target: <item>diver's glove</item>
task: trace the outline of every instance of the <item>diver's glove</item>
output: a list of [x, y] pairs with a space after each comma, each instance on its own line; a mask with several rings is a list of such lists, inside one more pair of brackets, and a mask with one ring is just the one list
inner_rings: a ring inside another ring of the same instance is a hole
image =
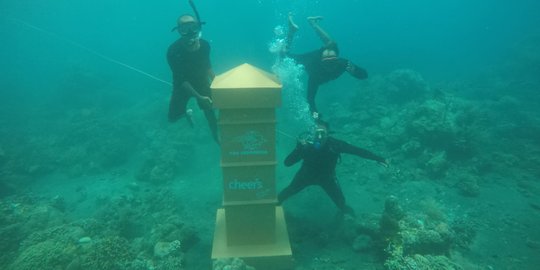
[[390, 167], [389, 166], [389, 162], [388, 164], [387, 160], [384, 159], [376, 161], [379, 162], [377, 163], [386, 168]]
[[206, 96], [200, 96], [198, 98], [200, 102], [204, 108], [212, 108], [213, 101], [210, 97]]
[[299, 140], [301, 139], [297, 140], [296, 148], [297, 150], [301, 150], [305, 148], [306, 148], [308, 143], [304, 140]]
[[346, 71], [350, 73], [352, 73], [356, 70], [356, 66], [350, 61], [347, 61]]
[[313, 142], [312, 134], [308, 132], [304, 132], [300, 134], [297, 139], [297, 148], [304, 148]]
[[366, 79], [368, 76], [367, 72], [364, 69], [357, 66], [353, 63], [351, 61], [347, 61], [346, 71], [351, 75], [356, 78], [362, 80], [362, 79]]
[[194, 128], [193, 114], [193, 110], [191, 109], [187, 109], [186, 112], [186, 118], [191, 128]]

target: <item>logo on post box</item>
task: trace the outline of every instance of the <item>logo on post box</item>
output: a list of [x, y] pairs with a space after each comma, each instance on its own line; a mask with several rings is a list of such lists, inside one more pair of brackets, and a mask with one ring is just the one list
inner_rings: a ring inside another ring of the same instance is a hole
[[267, 155], [269, 150], [263, 149], [263, 146], [267, 141], [261, 133], [253, 130], [250, 130], [235, 138], [234, 141], [240, 143], [242, 146], [242, 150], [238, 151], [230, 151], [229, 154], [234, 156], [257, 155]]
[[256, 179], [248, 181], [241, 181], [237, 179], [235, 179], [229, 182], [228, 187], [231, 190], [258, 190], [263, 188], [263, 185], [262, 181], [258, 178], [256, 178]]

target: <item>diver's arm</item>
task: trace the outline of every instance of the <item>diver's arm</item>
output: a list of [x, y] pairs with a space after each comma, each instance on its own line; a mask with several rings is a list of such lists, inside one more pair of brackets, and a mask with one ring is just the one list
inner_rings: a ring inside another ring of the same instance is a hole
[[334, 43], [335, 43], [327, 32], [323, 29], [322, 29], [318, 23], [322, 18], [322, 16], [316, 16], [314, 17], [308, 17], [308, 20], [310, 24], [323, 43], [325, 47], [329, 46]]
[[210, 82], [212, 82], [216, 76], [214, 71], [213, 70], [210, 58], [210, 54], [211, 48], [208, 42], [204, 41], [205, 46], [201, 48], [205, 51], [206, 58], [205, 56], [205, 61], [204, 65], [208, 67], [207, 70], [207, 75], [209, 79]]
[[175, 58], [175, 48], [171, 45], [167, 53], [167, 60], [171, 70], [173, 74], [173, 90], [180, 90], [190, 94], [199, 99], [204, 97], [198, 93], [187, 79], [184, 74], [184, 66], [180, 64], [182, 60]]
[[210, 97], [201, 95], [188, 81], [184, 81], [181, 86], [184, 89], [189, 93], [190, 93], [199, 100], [201, 100], [209, 104], [210, 106], [213, 102], [212, 99]]
[[300, 142], [298, 142], [296, 147], [286, 158], [284, 162], [285, 166], [289, 167], [295, 164], [300, 161], [303, 157], [303, 150], [305, 146]]
[[186, 92], [190, 93], [195, 97], [199, 99], [203, 98], [203, 96], [199, 94], [193, 86], [187, 81], [183, 81], [180, 86], [182, 86], [180, 87], [186, 91]]
[[195, 97], [199, 100], [201, 100], [209, 104], [210, 106], [213, 102], [212, 99], [210, 97], [201, 95], [188, 81], [183, 81], [181, 85], [179, 86], [185, 91], [192, 94]]
[[207, 72], [207, 74], [209, 78], [210, 82], [212, 82], [216, 76], [212, 68], [210, 68]]
[[373, 160], [378, 162], [384, 165], [388, 163], [386, 161], [384, 158], [377, 155], [368, 150], [355, 146], [340, 140], [334, 139], [336, 143], [339, 152], [344, 153], [355, 155], [363, 158]]
[[[206, 75], [208, 78], [208, 82], [210, 85], [216, 76], [212, 68], [210, 57], [210, 52], [211, 48], [208, 42], [204, 41], [201, 45], [203, 44], [205, 45], [200, 48], [205, 51], [204, 52], [206, 56], [203, 64], [207, 66]], [[200, 96], [199, 100], [200, 99], [203, 99], [211, 108], [211, 104], [214, 102], [213, 101], [210, 96]]]
[[[202, 100], [207, 103], [210, 107], [213, 102], [212, 98], [209, 96], [205, 96], [201, 95], [192, 87], [191, 87], [192, 91], [196, 93], [197, 94], [193, 94], [197, 99]], [[207, 74], [209, 82], [210, 83], [214, 80], [215, 76], [215, 74], [212, 69], [213, 68], [210, 68], [207, 70]], [[190, 87], [191, 86], [192, 85], [188, 83]]]
[[356, 65], [350, 61], [347, 61], [346, 71], [352, 76], [359, 80], [366, 79], [368, 76], [367, 71], [364, 69]]

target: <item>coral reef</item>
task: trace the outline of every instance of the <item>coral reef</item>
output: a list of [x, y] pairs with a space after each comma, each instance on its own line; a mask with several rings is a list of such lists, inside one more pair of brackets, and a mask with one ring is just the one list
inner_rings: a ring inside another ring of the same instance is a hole
[[219, 259], [214, 261], [213, 264], [213, 270], [256, 270], [256, 269], [250, 266], [246, 265], [242, 259], [238, 258], [227, 258], [225, 259]]
[[189, 143], [185, 140], [178, 140], [174, 135], [174, 130], [169, 130], [165, 132], [156, 132], [153, 136], [154, 141], [149, 145], [145, 151], [145, 159], [144, 161], [138, 170], [136, 177], [137, 181], [149, 182], [155, 184], [165, 184], [173, 180], [179, 173], [183, 171], [185, 172], [188, 164], [192, 164], [196, 152], [194, 145]]
[[[166, 190], [150, 192], [136, 189], [133, 196], [122, 196], [112, 199], [101, 199], [95, 219], [86, 219], [69, 222], [63, 199], [59, 197], [48, 198], [34, 197], [14, 197], [10, 204], [0, 200], [0, 221], [2, 225], [0, 229], [0, 265], [10, 267], [6, 269], [67, 269], [71, 270], [90, 269], [112, 269], [145, 270], [150, 269], [163, 270], [184, 269], [184, 252], [188, 251], [198, 241], [197, 232], [194, 228], [185, 224], [181, 217], [177, 215], [180, 211], [177, 207], [163, 208], [163, 205], [180, 205], [173, 196], [168, 195]], [[147, 215], [148, 212], [156, 212], [152, 215]]]
[[418, 72], [408, 69], [402, 69], [391, 72], [385, 79], [385, 83], [387, 87], [384, 92], [387, 96], [389, 102], [394, 102], [403, 104], [411, 101], [416, 100], [423, 99], [427, 95], [430, 90], [430, 88], [428, 84]]
[[48, 240], [36, 244], [24, 249], [10, 266], [8, 269], [17, 270], [51, 269], [60, 269], [69, 264], [73, 259], [74, 255], [73, 251], [75, 247], [72, 245], [52, 240]]
[[157, 257], [161, 258], [166, 257], [178, 251], [180, 251], [181, 246], [181, 242], [178, 240], [174, 240], [176, 241], [168, 242], [157, 242], [154, 246], [154, 256]]
[[397, 237], [397, 236], [400, 231], [400, 226], [399, 222], [405, 217], [405, 213], [399, 204], [397, 197], [391, 196], [386, 200], [384, 210], [379, 223], [379, 229], [380, 233], [384, 239], [389, 239]]
[[58, 227], [63, 225], [65, 220], [64, 214], [51, 206], [35, 204], [41, 200], [39, 197], [25, 196], [21, 197], [15, 197], [7, 201], [0, 201], [0, 224], [3, 224], [0, 228], [0, 265], [7, 265], [9, 261], [16, 257], [15, 255], [19, 248], [24, 248], [31, 245], [31, 242], [35, 244], [50, 239], [49, 237], [40, 237], [38, 232], [44, 231], [44, 234], [49, 234], [48, 231], [56, 231]]
[[[535, 262], [540, 244], [535, 228], [538, 221], [540, 189], [536, 180], [540, 177], [540, 119], [538, 111], [539, 38], [518, 45], [514, 57], [503, 70], [466, 81], [443, 82], [432, 86], [416, 71], [404, 69], [345, 85], [338, 82], [324, 87], [360, 87], [351, 98], [320, 106], [339, 137], [382, 154], [391, 160], [389, 169], [373, 170], [370, 163], [362, 163], [345, 158], [339, 172], [340, 180], [348, 199], [362, 197], [366, 201], [348, 201], [367, 211], [356, 219], [349, 217], [326, 228], [317, 222], [305, 227], [305, 220], [296, 220], [289, 229], [294, 247], [301, 251], [299, 269], [454, 269], [476, 269], [458, 254], [469, 252], [484, 260], [485, 268], [529, 268], [533, 263], [521, 261], [523, 257]], [[155, 120], [164, 117], [163, 104], [151, 104], [136, 99], [132, 92], [109, 88], [110, 79], [84, 70], [73, 70], [59, 86], [58, 95], [67, 106], [60, 106], [56, 103], [22, 108], [20, 115], [12, 114], [20, 108], [10, 100], [9, 109], [2, 107], [0, 154], [0, 269], [63, 269], [176, 270], [189, 268], [189, 258], [201, 259], [200, 250], [195, 247], [201, 234], [198, 222], [184, 212], [185, 193], [174, 183], [184, 176], [200, 176], [198, 170], [206, 170], [208, 163], [200, 160], [207, 153], [199, 154], [198, 129], [186, 133], [183, 124], [171, 125]], [[75, 182], [79, 176], [114, 174], [114, 182], [127, 187], [120, 192], [94, 191], [92, 181], [86, 181], [63, 195], [20, 195], [27, 191], [41, 192], [36, 183], [55, 173], [66, 175]], [[282, 125], [286, 132], [307, 123], [305, 109], [298, 110], [305, 101], [298, 75], [293, 73], [293, 86], [302, 95], [285, 97], [295, 108], [292, 126]], [[214, 269], [253, 270], [238, 258], [214, 261]], [[519, 239], [519, 245], [499, 248], [520, 250], [506, 253], [484, 248]], [[372, 260], [369, 267], [352, 266], [351, 257]], [[501, 195], [515, 208], [499, 208], [507, 201], [486, 200]], [[352, 254], [349, 258], [336, 256], [337, 247], [342, 247]], [[68, 192], [77, 192], [80, 198], [75, 200]], [[138, 105], [128, 104], [127, 99], [137, 101]], [[419, 197], [417, 190], [427, 191]], [[397, 194], [383, 201], [388, 194]], [[279, 142], [284, 149], [288, 143]], [[486, 233], [491, 226], [497, 229]], [[382, 214], [377, 209], [383, 205]]]
[[[418, 72], [408, 69], [398, 69], [384, 76], [374, 76], [367, 82], [365, 87], [374, 91], [368, 91], [369, 99], [376, 98], [379, 104], [401, 105], [407, 103], [424, 99], [431, 91], [430, 86]], [[361, 94], [365, 96], [366, 92]]]
[[[126, 163], [137, 149], [139, 138], [131, 125], [124, 124], [121, 119], [113, 121], [102, 111], [96, 110], [89, 112], [81, 110], [73, 113], [67, 123], [48, 123], [47, 133], [39, 132], [40, 126], [36, 125], [28, 128], [30, 130], [29, 134], [24, 134], [17, 138], [10, 148], [4, 150], [10, 153], [9, 159], [4, 162], [1, 173], [7, 177], [20, 179], [41, 177], [59, 171], [72, 177], [102, 173], [118, 167]], [[25, 182], [9, 181], [14, 187], [25, 186]]]
[[457, 186], [456, 186], [460, 194], [461, 194], [468, 197], [477, 197], [480, 193], [479, 178], [473, 174], [466, 174], [468, 175], [463, 175], [461, 179], [458, 180]]
[[113, 236], [104, 238], [95, 242], [87, 255], [82, 257], [80, 263], [81, 269], [101, 269], [105, 270], [122, 269], [126, 269], [130, 262], [135, 258], [135, 254], [131, 251], [127, 240], [123, 238]]
[[475, 235], [473, 225], [462, 220], [449, 221], [441, 205], [432, 199], [425, 200], [420, 207], [421, 211], [407, 211], [403, 209], [398, 198], [390, 195], [385, 202], [384, 209], [377, 223], [376, 216], [364, 217], [359, 221], [355, 220], [344, 228], [344, 236], [349, 239], [354, 239], [350, 242], [353, 249], [359, 252], [375, 251], [384, 261], [384, 265], [388, 270], [407, 269], [462, 269], [460, 265], [451, 259], [450, 255], [454, 249], [467, 249]]
[[385, 261], [384, 266], [389, 270], [407, 270], [414, 269], [425, 270], [432, 269], [457, 270], [461, 270], [465, 268], [453, 262], [448, 258], [444, 256], [421, 255], [417, 254], [413, 255], [408, 255], [404, 256], [401, 249], [397, 248], [389, 248], [388, 251], [390, 254], [390, 259]]
[[52, 208], [19, 203], [9, 214], [8, 218], [12, 226], [3, 227], [0, 233], [0, 237], [7, 241], [2, 241], [3, 245], [0, 249], [4, 255], [13, 255], [12, 259], [2, 257], [3, 265], [10, 265], [8, 269], [54, 269], [63, 268], [71, 262], [77, 255], [77, 240], [84, 234], [84, 230], [80, 227], [63, 223], [64, 218]]
[[6, 163], [8, 158], [1, 144], [0, 146], [0, 168], [2, 168], [2, 166]]
[[[385, 149], [380, 151], [389, 153], [402, 164], [401, 173], [416, 179], [450, 180], [457, 187], [456, 180], [448, 177], [456, 177], [452, 172], [464, 165], [480, 166], [483, 161], [478, 150], [484, 147], [489, 138], [484, 127], [488, 122], [488, 112], [476, 103], [462, 99], [450, 94], [450, 86], [430, 87], [419, 75], [412, 71], [398, 70], [386, 76], [373, 78], [363, 86], [367, 88], [361, 95], [355, 96], [349, 110], [353, 112], [348, 114], [343, 105], [331, 105], [338, 108], [329, 112], [330, 122], [340, 124], [340, 136], [352, 141], [368, 141], [373, 143], [373, 149]], [[475, 196], [481, 191], [481, 184], [475, 185], [473, 181], [461, 181], [458, 190], [463, 196]], [[411, 92], [392, 98], [397, 89], [412, 89]], [[374, 104], [357, 108], [355, 104], [367, 104]], [[410, 172], [409, 168], [421, 168]], [[386, 106], [375, 106], [380, 103]], [[476, 170], [470, 171], [474, 175]]]
[[[387, 257], [385, 261], [385, 268], [390, 269], [419, 269], [463, 269], [458, 264], [454, 262], [448, 257], [453, 247], [457, 247], [455, 243], [470, 243], [472, 235], [470, 234], [458, 233], [454, 230], [454, 226], [449, 224], [441, 206], [432, 199], [424, 201], [421, 212], [404, 214], [399, 221], [399, 227], [398, 232], [389, 237], [385, 238], [387, 244], [385, 250]], [[455, 225], [456, 229], [463, 231], [465, 228]], [[473, 227], [466, 227], [469, 231]], [[395, 202], [395, 198], [391, 201]]]

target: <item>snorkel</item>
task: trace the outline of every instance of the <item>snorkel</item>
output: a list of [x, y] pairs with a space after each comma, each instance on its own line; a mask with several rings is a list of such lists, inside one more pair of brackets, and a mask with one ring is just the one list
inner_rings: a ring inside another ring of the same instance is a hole
[[188, 40], [188, 45], [192, 45], [196, 42], [202, 37], [202, 25], [206, 23], [201, 20], [201, 19], [198, 11], [193, 1], [194, 0], [189, 0], [189, 4], [192, 9], [194, 14], [197, 21], [197, 25], [198, 29], [194, 29], [190, 30], [192, 31]]
[[313, 144], [313, 146], [315, 150], [319, 150], [321, 148], [321, 144], [320, 141], [314, 141]]
[[197, 9], [193, 1], [194, 0], [189, 0], [189, 3], [194, 13], [196, 18], [199, 23], [199, 24], [202, 29], [202, 25], [206, 23], [202, 21], [199, 14]]
[[197, 45], [197, 41], [201, 38], [202, 34], [201, 29], [202, 25], [206, 23], [201, 21], [199, 13], [193, 1], [189, 0], [189, 3], [196, 17], [189, 15], [184, 15], [180, 16], [177, 22], [177, 26], [170, 31], [177, 31], [185, 41], [185, 44], [190, 47]]

